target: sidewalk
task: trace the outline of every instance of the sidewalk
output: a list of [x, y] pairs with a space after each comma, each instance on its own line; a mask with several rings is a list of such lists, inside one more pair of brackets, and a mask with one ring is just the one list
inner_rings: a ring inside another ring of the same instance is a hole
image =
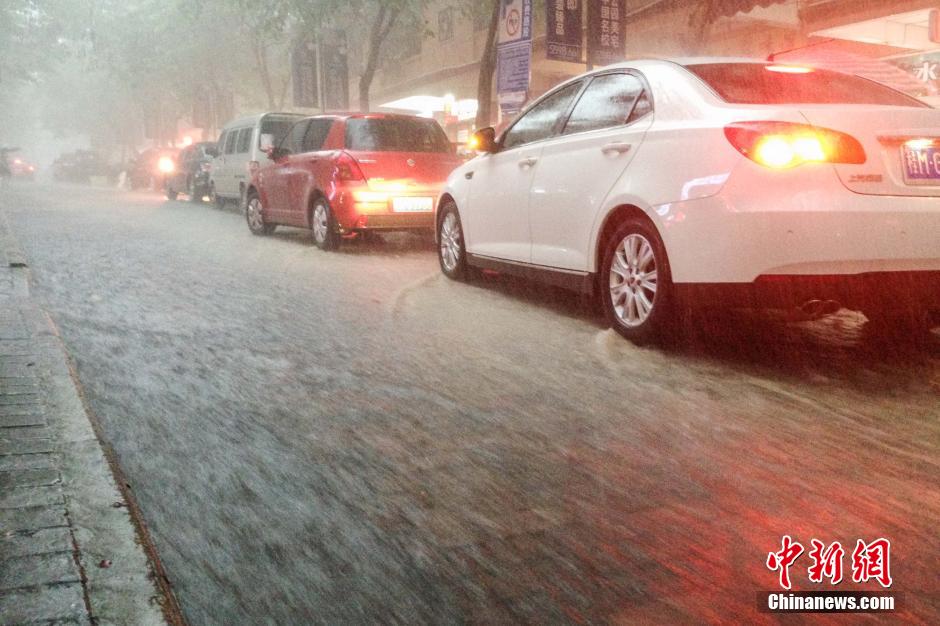
[[165, 596], [158, 590], [146, 554], [71, 376], [64, 347], [51, 320], [30, 295], [26, 262], [9, 230], [0, 207], [0, 624], [41, 623], [108, 624], [167, 624], [163, 609]]

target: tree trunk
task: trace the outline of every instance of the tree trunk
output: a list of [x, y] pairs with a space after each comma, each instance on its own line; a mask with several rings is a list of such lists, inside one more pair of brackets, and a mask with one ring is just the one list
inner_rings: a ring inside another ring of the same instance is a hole
[[492, 96], [493, 76], [495, 72], [497, 60], [497, 35], [499, 24], [499, 11], [502, 0], [492, 0], [493, 8], [489, 28], [482, 58], [481, 57], [477, 91], [478, 109], [475, 122], [477, 129], [483, 128], [491, 125], [492, 115]]
[[393, 26], [398, 16], [398, 11], [387, 7], [388, 6], [382, 3], [372, 25], [367, 62], [359, 81], [359, 107], [361, 112], [370, 112], [370, 89], [377, 67], [382, 46]]
[[275, 110], [277, 105], [267, 61], [267, 53], [263, 43], [256, 39], [253, 46], [257, 68], [267, 97], [269, 110]]

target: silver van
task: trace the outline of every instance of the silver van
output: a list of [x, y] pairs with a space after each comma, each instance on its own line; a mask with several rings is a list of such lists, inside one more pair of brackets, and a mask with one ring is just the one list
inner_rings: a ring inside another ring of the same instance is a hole
[[218, 141], [218, 156], [213, 160], [210, 181], [210, 195], [217, 206], [222, 207], [226, 202], [235, 201], [242, 205], [247, 187], [253, 173], [267, 157], [265, 150], [270, 147], [278, 145], [294, 123], [305, 116], [299, 114], [283, 113], [266, 113], [238, 119], [226, 124]]

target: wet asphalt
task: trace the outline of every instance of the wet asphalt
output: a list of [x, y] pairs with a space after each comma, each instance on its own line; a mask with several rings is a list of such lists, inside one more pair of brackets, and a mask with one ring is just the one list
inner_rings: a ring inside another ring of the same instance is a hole
[[[901, 610], [880, 620], [940, 623], [940, 334], [909, 342], [884, 341], [867, 333], [862, 315], [847, 311], [817, 322], [792, 322], [776, 314], [714, 313], [700, 315], [667, 348], [638, 348], [622, 340], [568, 292], [495, 275], [462, 285], [441, 277], [432, 243], [400, 234], [323, 253], [304, 230], [282, 229], [269, 238], [253, 237], [238, 213], [147, 194], [41, 185], [12, 185], [0, 203], [29, 260], [34, 287], [60, 329], [96, 419], [128, 479], [187, 619], [193, 624], [318, 623], [845, 623], [844, 615], [776, 616], [758, 611], [758, 594], [777, 588], [777, 577], [764, 563], [786, 533], [808, 547], [812, 537], [854, 548], [857, 539], [890, 538], [894, 591], [902, 595]], [[790, 570], [796, 590], [833, 590], [808, 582], [806, 555]], [[880, 586], [845, 581], [836, 590], [880, 590]]]

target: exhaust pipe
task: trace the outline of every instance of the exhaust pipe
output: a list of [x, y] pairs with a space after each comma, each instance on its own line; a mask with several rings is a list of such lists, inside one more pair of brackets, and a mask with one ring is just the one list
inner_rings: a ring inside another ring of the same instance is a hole
[[798, 307], [799, 311], [809, 318], [815, 320], [836, 313], [842, 308], [841, 303], [834, 300], [822, 300], [814, 299], [806, 302]]

